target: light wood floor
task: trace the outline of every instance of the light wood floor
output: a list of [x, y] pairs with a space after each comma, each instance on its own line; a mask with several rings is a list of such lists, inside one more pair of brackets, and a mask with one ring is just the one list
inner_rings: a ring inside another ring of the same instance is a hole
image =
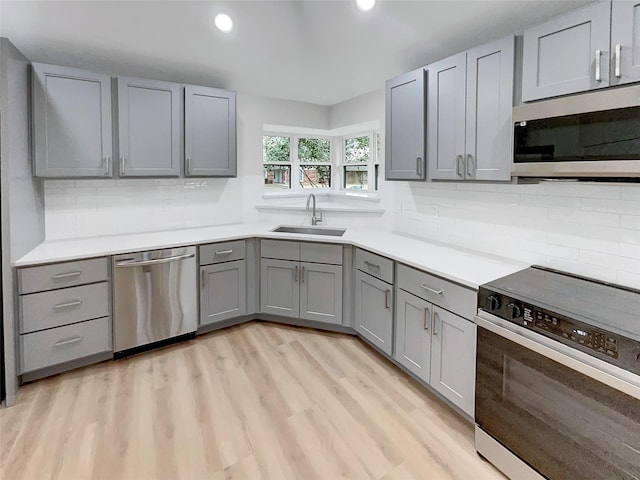
[[471, 426], [355, 337], [265, 323], [250, 323], [124, 360], [108, 362], [26, 385], [19, 392], [17, 406], [0, 410], [0, 479], [21, 479], [190, 479], [330, 479], [504, 479], [495, 469], [475, 454]]

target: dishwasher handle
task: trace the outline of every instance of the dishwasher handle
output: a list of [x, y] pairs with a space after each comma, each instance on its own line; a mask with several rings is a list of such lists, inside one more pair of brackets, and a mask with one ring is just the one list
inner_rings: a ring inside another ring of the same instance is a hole
[[195, 253], [186, 254], [180, 255], [149, 260], [133, 261], [124, 261], [116, 263], [114, 267], [133, 267], [167, 263], [179, 261], [195, 257]]

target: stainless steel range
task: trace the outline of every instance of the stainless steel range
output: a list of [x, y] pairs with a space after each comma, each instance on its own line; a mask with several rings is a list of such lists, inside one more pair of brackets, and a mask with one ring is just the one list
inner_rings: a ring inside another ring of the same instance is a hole
[[540, 267], [532, 267], [481, 286], [479, 293], [476, 393], [476, 450], [513, 479], [640, 479], [640, 291]]

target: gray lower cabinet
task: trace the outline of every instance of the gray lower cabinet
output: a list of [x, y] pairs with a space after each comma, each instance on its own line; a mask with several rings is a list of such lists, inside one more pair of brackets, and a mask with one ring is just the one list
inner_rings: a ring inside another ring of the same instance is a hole
[[132, 177], [137, 176], [179, 176], [181, 160], [180, 147], [181, 136], [180, 121], [180, 100], [181, 86], [175, 83], [144, 79], [119, 77], [118, 81], [118, 116], [119, 170], [120, 176]]
[[428, 383], [430, 379], [431, 355], [431, 315], [433, 306], [427, 301], [399, 289], [397, 292], [396, 307], [395, 357], [397, 361], [414, 374]]
[[523, 48], [522, 101], [530, 101], [605, 87], [610, 84], [610, 64], [611, 2], [606, 0], [569, 13], [527, 30], [524, 33]]
[[111, 80], [109, 76], [78, 69], [34, 63], [32, 73], [32, 125], [34, 176], [46, 178], [65, 177], [112, 177], [112, 127], [111, 104]]
[[260, 302], [262, 312], [277, 315], [288, 317], [298, 318], [300, 313], [300, 300], [299, 277], [300, 267], [297, 261], [270, 259], [262, 258], [261, 263], [260, 288], [261, 295]]
[[185, 176], [210, 176], [233, 177], [237, 176], [236, 133], [236, 93], [231, 91], [207, 87], [185, 86], [185, 115], [184, 120], [185, 142]]
[[355, 280], [355, 330], [364, 338], [390, 356], [393, 349], [392, 343], [393, 333], [393, 289], [392, 285], [357, 269]]
[[431, 371], [430, 385], [444, 397], [473, 417], [474, 413], [475, 380], [476, 328], [475, 324], [437, 306], [433, 306], [433, 313], [431, 351]]
[[611, 23], [611, 52], [612, 62], [610, 79], [612, 85], [617, 85], [640, 81], [640, 0], [616, 0], [612, 2]]
[[342, 324], [342, 266], [336, 265], [330, 265], [301, 262], [300, 289], [300, 318], [320, 322], [336, 324]]
[[425, 70], [421, 68], [387, 81], [386, 86], [385, 125], [385, 176], [386, 180], [420, 180], [425, 179], [426, 172], [425, 141]]
[[508, 37], [453, 56], [428, 66], [429, 76], [427, 111], [427, 142], [429, 177], [433, 180], [477, 180], [492, 181], [509, 180], [512, 157], [512, 117], [514, 70], [514, 37]]
[[246, 315], [246, 260], [237, 260], [200, 267], [201, 284], [200, 297], [200, 325], [206, 325]]

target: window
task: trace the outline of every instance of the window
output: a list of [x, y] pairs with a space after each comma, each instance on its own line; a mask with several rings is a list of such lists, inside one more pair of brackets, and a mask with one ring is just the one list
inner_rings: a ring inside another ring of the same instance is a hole
[[265, 187], [272, 189], [287, 189], [291, 188], [291, 154], [290, 150], [291, 139], [287, 136], [279, 136], [263, 135], [263, 166]]
[[[346, 190], [359, 190], [370, 191], [377, 190], [378, 186], [378, 173], [380, 145], [380, 141], [379, 134], [375, 133], [367, 134], [343, 138], [343, 158], [342, 162], [343, 172], [343, 188]], [[376, 144], [376, 149], [372, 148], [374, 137]]]
[[299, 164], [299, 183], [301, 188], [331, 188], [331, 143], [330, 139], [311, 138], [298, 138], [298, 144], [297, 153]]

